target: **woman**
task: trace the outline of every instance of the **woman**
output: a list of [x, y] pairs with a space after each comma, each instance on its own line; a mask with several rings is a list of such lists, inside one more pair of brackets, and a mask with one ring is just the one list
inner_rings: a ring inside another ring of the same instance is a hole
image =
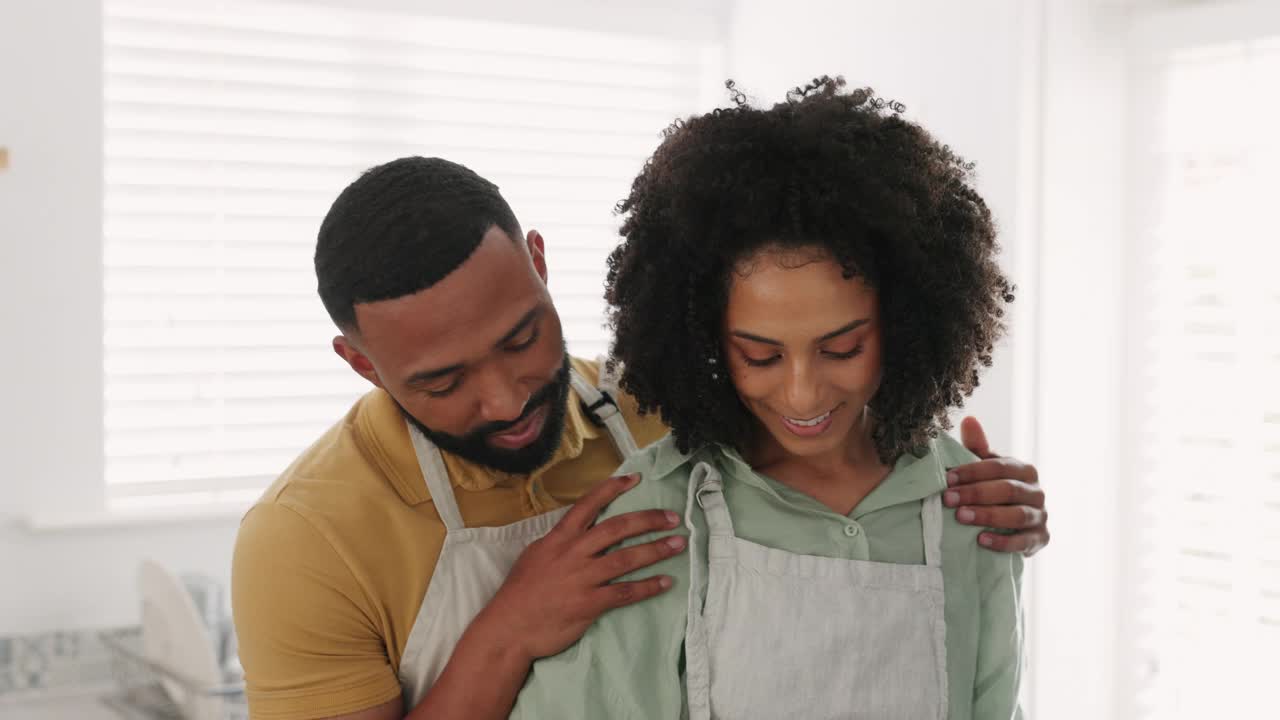
[[622, 203], [624, 241], [611, 255], [607, 293], [624, 387], [671, 426], [672, 433], [621, 468], [642, 475], [641, 485], [615, 502], [607, 516], [654, 506], [684, 513], [689, 552], [655, 565], [675, 581], [671, 593], [604, 615], [575, 647], [535, 665], [512, 717], [525, 718], [805, 718], [1008, 718], [1017, 715], [1022, 640], [1019, 598], [1021, 557], [984, 552], [974, 541], [979, 529], [960, 525], [939, 507], [947, 468], [975, 458], [944, 433], [948, 413], [976, 388], [979, 367], [989, 365], [1012, 288], [996, 264], [995, 227], [964, 162], [869, 90], [844, 91], [842, 79], [821, 78], [770, 109], [754, 108], [735, 90], [735, 106], [674, 124]]

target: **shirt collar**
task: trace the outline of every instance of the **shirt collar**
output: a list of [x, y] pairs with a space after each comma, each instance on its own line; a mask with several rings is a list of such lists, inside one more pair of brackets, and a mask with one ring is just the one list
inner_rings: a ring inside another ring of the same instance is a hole
[[[921, 454], [905, 453], [897, 460], [891, 473], [855, 507], [849, 517], [854, 520], [881, 509], [924, 499], [946, 489], [945, 472], [942, 466], [936, 441], [931, 441]], [[718, 444], [710, 444], [686, 453], [680, 452], [672, 441], [659, 445], [652, 472], [655, 477], [665, 476], [683, 465], [706, 461], [712, 463], [735, 481], [745, 483], [781, 499], [778, 491], [781, 484], [756, 472], [734, 448]]]
[[897, 461], [892, 472], [858, 504], [850, 514], [851, 518], [857, 520], [863, 516], [885, 508], [922, 500], [944, 490], [946, 486], [945, 475], [935, 441], [931, 441], [922, 454], [904, 453]]
[[[385, 390], [376, 389], [363, 398], [355, 421], [364, 449], [374, 462], [379, 466], [403, 501], [410, 505], [430, 501], [430, 496], [409, 437], [405, 419], [399, 407]], [[586, 415], [579, 396], [569, 388], [568, 404], [560, 446], [550, 460], [540, 468], [527, 475], [504, 473], [469, 461], [447, 452], [442, 453], [452, 486], [471, 491], [485, 490], [498, 486], [509, 486], [526, 483], [545, 472], [549, 468], [582, 455], [586, 441], [599, 438], [601, 431]]]

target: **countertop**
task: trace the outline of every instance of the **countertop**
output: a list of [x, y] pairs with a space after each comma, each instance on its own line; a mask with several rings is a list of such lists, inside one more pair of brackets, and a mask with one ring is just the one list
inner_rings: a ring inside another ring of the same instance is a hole
[[85, 694], [73, 695], [59, 694], [41, 697], [33, 696], [18, 698], [10, 698], [0, 702], [0, 720], [123, 720], [126, 716], [120, 715], [105, 704], [97, 694]]

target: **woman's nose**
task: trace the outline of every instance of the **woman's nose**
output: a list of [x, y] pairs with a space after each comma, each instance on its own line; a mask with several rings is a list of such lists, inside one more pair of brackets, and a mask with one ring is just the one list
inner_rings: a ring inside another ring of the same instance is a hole
[[817, 377], [814, 369], [810, 362], [798, 361], [792, 364], [787, 380], [785, 391], [786, 400], [789, 406], [788, 412], [799, 413], [798, 419], [806, 419], [821, 412], [822, 408], [817, 408], [816, 404], [819, 397]]

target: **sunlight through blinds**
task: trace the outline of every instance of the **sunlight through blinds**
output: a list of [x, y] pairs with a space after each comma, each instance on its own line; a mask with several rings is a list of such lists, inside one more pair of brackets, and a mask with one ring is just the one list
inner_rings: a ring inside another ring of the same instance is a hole
[[679, 38], [422, 16], [324, 5], [249, 2], [149, 3], [107, 0], [105, 7], [105, 305], [106, 482], [111, 508], [246, 503], [369, 388], [329, 350], [334, 330], [317, 297], [311, 259], [320, 218], [341, 189], [369, 166], [407, 155], [438, 155], [463, 163], [499, 184], [526, 229], [537, 227], [547, 239], [552, 290], [572, 352], [590, 357], [605, 350], [602, 286], [606, 254], [615, 242], [617, 219], [611, 212], [672, 118], [695, 111], [711, 48]]
[[1142, 140], [1149, 186], [1137, 188], [1151, 208], [1146, 221], [1137, 224], [1150, 251], [1133, 261], [1144, 313], [1132, 329], [1141, 341], [1132, 415], [1138, 432], [1133, 444], [1140, 448], [1141, 514], [1135, 521], [1141, 556], [1132, 613], [1138, 630], [1142, 712], [1148, 718], [1255, 717], [1256, 709], [1274, 706], [1273, 687], [1280, 662], [1280, 284], [1276, 279], [1280, 233], [1275, 217], [1280, 175], [1280, 38], [1274, 40], [1181, 50], [1160, 58], [1150, 74], [1155, 84], [1157, 132]]

